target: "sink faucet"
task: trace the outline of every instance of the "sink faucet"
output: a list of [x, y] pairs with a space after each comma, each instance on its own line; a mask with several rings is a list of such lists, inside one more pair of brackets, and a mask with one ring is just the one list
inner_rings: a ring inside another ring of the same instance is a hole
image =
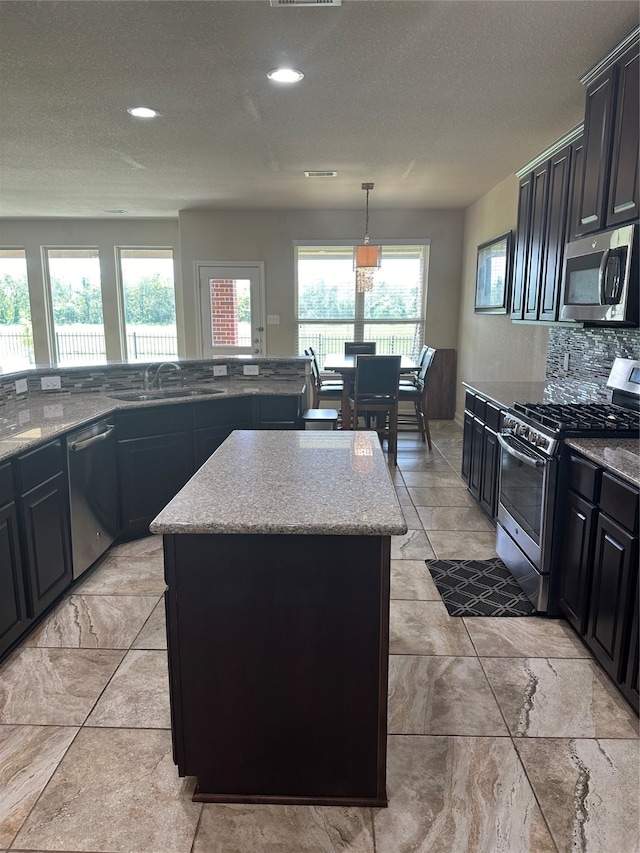
[[[180, 365], [174, 362], [166, 362], [158, 365], [153, 380], [150, 379], [151, 370], [155, 367], [155, 364], [151, 364], [144, 370], [143, 383], [144, 390], [149, 390], [155, 387], [159, 389], [161, 388], [162, 379], [160, 374], [163, 370], [168, 368], [177, 371], [181, 371], [182, 369]], [[181, 385], [184, 386], [184, 377], [181, 377]]]

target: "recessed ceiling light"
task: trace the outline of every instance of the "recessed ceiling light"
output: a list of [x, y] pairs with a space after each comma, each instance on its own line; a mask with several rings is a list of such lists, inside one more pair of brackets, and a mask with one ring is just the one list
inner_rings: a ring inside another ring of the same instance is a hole
[[149, 107], [141, 106], [136, 106], [127, 108], [127, 112], [133, 116], [139, 118], [154, 118], [160, 115], [159, 111]]
[[295, 83], [301, 81], [304, 77], [304, 73], [296, 69], [288, 68], [278, 68], [270, 71], [267, 75], [268, 79], [281, 83]]

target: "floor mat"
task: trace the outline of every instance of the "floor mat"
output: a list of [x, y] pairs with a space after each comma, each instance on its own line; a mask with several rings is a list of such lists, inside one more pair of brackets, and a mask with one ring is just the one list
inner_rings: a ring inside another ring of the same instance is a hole
[[533, 606], [505, 565], [498, 557], [490, 560], [426, 560], [425, 562], [442, 597], [448, 612], [451, 616], [520, 616], [533, 615], [535, 611]]

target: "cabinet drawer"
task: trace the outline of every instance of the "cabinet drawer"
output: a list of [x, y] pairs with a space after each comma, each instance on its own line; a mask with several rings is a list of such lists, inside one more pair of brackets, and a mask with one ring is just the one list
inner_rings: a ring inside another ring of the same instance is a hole
[[190, 405], [175, 405], [171, 404], [133, 412], [126, 412], [118, 415], [118, 439], [120, 440], [150, 436], [167, 435], [191, 430], [192, 414]]
[[465, 395], [465, 409], [471, 412], [474, 411], [473, 407], [474, 405], [475, 395], [471, 392], [466, 390]]
[[63, 453], [60, 441], [54, 441], [29, 453], [20, 456], [17, 461], [18, 486], [20, 493], [24, 493], [60, 472], [63, 466]]
[[603, 471], [600, 501], [601, 510], [632, 533], [636, 533], [638, 529], [639, 492], [631, 486]]
[[601, 470], [598, 466], [581, 457], [572, 455], [570, 458], [570, 488], [594, 504], [598, 502], [598, 498]]
[[485, 411], [485, 421], [488, 427], [495, 432], [498, 432], [500, 428], [501, 413], [501, 409], [487, 400]]
[[7, 463], [0, 466], [0, 507], [12, 502], [14, 498], [12, 471], [11, 463]]
[[485, 422], [487, 401], [483, 397], [476, 396], [473, 403], [473, 413], [481, 420]]

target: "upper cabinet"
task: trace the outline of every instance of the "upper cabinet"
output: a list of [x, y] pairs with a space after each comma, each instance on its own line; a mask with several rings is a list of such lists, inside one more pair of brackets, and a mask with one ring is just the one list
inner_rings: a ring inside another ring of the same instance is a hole
[[576, 127], [517, 173], [520, 180], [515, 245], [511, 314], [513, 321], [558, 321], [563, 268], [566, 243], [579, 237], [631, 222], [638, 218], [640, 208], [638, 187], [640, 75], [638, 39], [640, 28], [636, 28], [603, 60], [582, 78], [587, 87], [584, 125]]
[[520, 175], [518, 217], [516, 236], [512, 306], [512, 320], [535, 320], [555, 321], [558, 317], [560, 282], [572, 202], [574, 163], [579, 163], [582, 152], [581, 128], [576, 128]]
[[585, 137], [584, 165], [579, 197], [577, 227], [574, 236], [582, 236], [635, 220], [639, 215], [638, 172], [639, 81], [640, 74], [638, 36], [637, 30], [616, 50], [582, 79], [587, 84], [584, 133]]

